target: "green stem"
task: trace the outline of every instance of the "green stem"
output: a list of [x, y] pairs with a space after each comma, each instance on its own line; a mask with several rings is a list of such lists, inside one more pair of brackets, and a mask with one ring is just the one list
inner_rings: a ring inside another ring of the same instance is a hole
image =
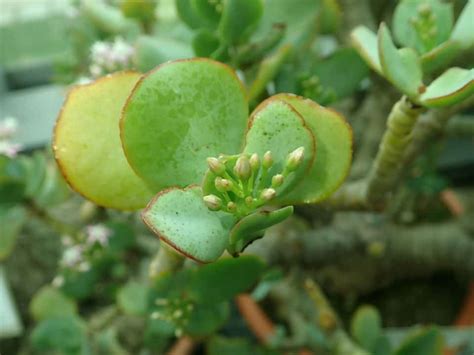
[[150, 264], [149, 269], [149, 275], [150, 279], [155, 279], [167, 273], [170, 273], [181, 269], [185, 261], [185, 257], [173, 250], [167, 245], [163, 242], [160, 242], [160, 247], [157, 253]]
[[367, 202], [372, 205], [378, 205], [384, 202], [386, 197], [387, 193], [391, 191], [397, 183], [402, 172], [400, 168], [403, 166], [402, 163], [406, 150], [410, 143], [414, 126], [419, 116], [425, 109], [414, 104], [407, 97], [402, 97], [394, 106], [387, 120], [387, 128], [382, 138], [377, 155], [367, 178]]

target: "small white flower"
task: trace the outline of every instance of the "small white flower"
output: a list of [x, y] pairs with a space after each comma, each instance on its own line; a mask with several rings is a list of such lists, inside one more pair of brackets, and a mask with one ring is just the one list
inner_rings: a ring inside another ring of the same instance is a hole
[[90, 270], [91, 268], [91, 266], [89, 262], [85, 261], [84, 261], [79, 264], [78, 269], [81, 272], [86, 272]]
[[21, 144], [13, 143], [6, 140], [0, 140], [0, 155], [4, 155], [10, 158], [14, 158], [18, 153], [21, 150], [22, 146]]
[[13, 117], [9, 116], [4, 118], [4, 119], [0, 121], [0, 139], [10, 138], [12, 136], [17, 132], [18, 128], [18, 120]]
[[59, 275], [60, 276], [56, 276], [52, 281], [52, 286], [56, 288], [59, 288], [64, 284], [65, 280], [63, 276]]
[[73, 268], [80, 264], [83, 260], [83, 250], [82, 246], [78, 245], [74, 245], [64, 250], [61, 261], [61, 264], [67, 267]]
[[112, 235], [112, 231], [108, 228], [102, 224], [99, 224], [95, 225], [90, 225], [86, 227], [87, 243], [87, 244], [91, 245], [97, 242], [103, 246], [104, 246], [108, 245], [108, 241], [110, 236]]

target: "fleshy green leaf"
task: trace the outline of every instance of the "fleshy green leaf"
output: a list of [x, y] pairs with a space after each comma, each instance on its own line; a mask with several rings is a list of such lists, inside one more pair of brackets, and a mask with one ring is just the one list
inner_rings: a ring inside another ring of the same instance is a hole
[[367, 28], [363, 26], [359, 26], [352, 31], [351, 35], [351, 39], [352, 43], [359, 54], [371, 68], [380, 74], [382, 73], [381, 65], [380, 65], [378, 49], [377, 39], [377, 35], [373, 32]]
[[74, 301], [63, 294], [62, 292], [55, 288], [50, 286], [44, 286], [34, 296], [30, 304], [30, 311], [33, 317], [36, 321], [40, 321], [46, 319], [55, 317], [72, 315], [77, 314], [77, 306]]
[[220, 43], [219, 40], [213, 33], [206, 29], [201, 29], [203, 30], [198, 31], [193, 38], [192, 43], [193, 49], [196, 55], [204, 57], [210, 57], [212, 53], [218, 49]]
[[387, 79], [401, 91], [406, 94], [411, 98], [416, 98], [420, 92], [420, 88], [423, 88], [421, 64], [418, 56], [414, 50], [410, 48], [403, 48], [398, 50], [393, 43], [390, 33], [386, 25], [382, 23], [378, 35], [378, 39], [379, 57], [382, 69]]
[[273, 97], [278, 100], [283, 100], [293, 106], [300, 115], [304, 118], [306, 125], [313, 133], [317, 142], [316, 159], [309, 173], [304, 179], [301, 185], [299, 185], [288, 195], [283, 198], [284, 203], [314, 203], [325, 199], [341, 185], [349, 171], [352, 159], [352, 142], [353, 140], [351, 128], [344, 118], [344, 117], [332, 110], [323, 107], [308, 99], [289, 94], [280, 94]]
[[274, 163], [268, 171], [268, 174], [260, 184], [263, 186], [270, 186], [272, 177], [283, 172], [288, 154], [300, 147], [304, 147], [304, 158], [301, 164], [295, 172], [290, 174], [281, 187], [277, 188], [277, 199], [289, 191], [298, 183], [311, 167], [314, 161], [316, 144], [312, 133], [306, 125], [304, 120], [301, 116], [292, 106], [280, 99], [272, 97], [263, 102], [255, 109], [250, 118], [249, 129], [246, 136], [246, 144], [243, 151], [249, 154], [257, 153], [261, 158], [269, 150], [272, 155]]
[[145, 222], [160, 238], [182, 254], [197, 261], [207, 263], [218, 259], [227, 247], [230, 225], [234, 221], [227, 221], [223, 219], [231, 215], [210, 211], [204, 204], [200, 188], [195, 187], [185, 190], [174, 188], [162, 191], [152, 200], [142, 215]]
[[467, 49], [474, 46], [474, 0], [468, 0], [468, 1], [458, 19], [455, 25], [451, 35], [451, 39], [457, 42], [461, 45], [463, 49]]
[[231, 299], [238, 294], [244, 292], [257, 283], [264, 270], [264, 264], [260, 259], [254, 256], [244, 255], [237, 258], [224, 258], [212, 264], [201, 266], [195, 273], [191, 282], [189, 290], [198, 303], [205, 304], [216, 304]]
[[362, 306], [358, 308], [351, 321], [351, 335], [363, 348], [371, 352], [376, 348], [377, 342], [381, 334], [381, 320], [379, 312], [373, 306]]
[[441, 355], [443, 352], [443, 339], [441, 334], [439, 330], [434, 327], [429, 328], [416, 331], [404, 341], [400, 347], [392, 355]]
[[223, 5], [218, 2], [214, 3], [208, 0], [191, 0], [192, 2], [191, 6], [193, 6], [196, 10], [197, 15], [201, 18], [202, 22], [209, 28], [214, 29], [218, 26], [221, 16], [223, 8], [222, 7]]
[[198, 13], [195, 5], [194, 0], [176, 0], [176, 7], [177, 13], [181, 20], [187, 24], [190, 28], [195, 29], [205, 26], [205, 22]]
[[421, 57], [421, 63], [424, 73], [429, 73], [446, 66], [455, 58], [458, 56], [461, 48], [458, 42], [452, 40], [448, 40], [426, 53]]
[[293, 214], [293, 206], [288, 206], [281, 209], [273, 211], [258, 211], [239, 220], [230, 232], [229, 247], [228, 249], [230, 254], [237, 255], [243, 251], [250, 243], [259, 238], [263, 237], [266, 229], [281, 222]]
[[474, 94], [474, 69], [469, 70], [455, 67], [449, 69], [446, 71], [429, 85], [426, 90], [420, 97], [421, 103], [429, 107], [440, 107], [449, 106], [461, 101], [473, 94]]
[[400, 1], [394, 12], [393, 25], [394, 35], [398, 42], [404, 46], [412, 48], [421, 54], [428, 52], [448, 39], [451, 33], [453, 22], [453, 13], [452, 4], [442, 2], [438, 0], [405, 0]]
[[2, 261], [8, 257], [12, 251], [15, 245], [18, 236], [27, 218], [27, 214], [25, 210], [20, 206], [16, 206], [11, 208], [0, 207], [0, 224], [1, 228], [0, 247], [0, 261]]
[[148, 307], [147, 303], [148, 301], [148, 288], [143, 284], [136, 282], [131, 281], [120, 289], [117, 294], [117, 303], [121, 310], [127, 314], [139, 316], [145, 315]]
[[[317, 63], [312, 71], [312, 74], [317, 76], [320, 84], [324, 89], [331, 89], [336, 95], [336, 99], [340, 99], [346, 96], [352, 95], [359, 86], [361, 81], [367, 77], [369, 71], [364, 61], [361, 60], [354, 49], [350, 48], [343, 48], [338, 50], [329, 57]], [[350, 68], [350, 70], [346, 70], [346, 68]]]
[[337, 0], [322, 0], [321, 5], [320, 14], [319, 18], [321, 22], [321, 33], [328, 34], [337, 32], [340, 27], [342, 20], [342, 11], [340, 6]]
[[122, 149], [119, 133], [119, 120], [122, 107], [128, 95], [139, 78], [140, 74], [131, 72], [121, 72], [102, 78], [91, 84], [75, 87], [69, 94], [57, 121], [53, 145], [55, 156], [64, 176], [71, 186], [87, 198], [102, 206], [120, 209], [131, 210], [143, 207], [152, 195], [146, 186], [135, 174], [127, 162]]
[[124, 16], [119, 9], [107, 4], [102, 0], [85, 0], [81, 2], [81, 9], [85, 16], [91, 20], [98, 28], [105, 32], [115, 35], [121, 34], [124, 35], [131, 35], [138, 34], [140, 30], [138, 24]]
[[[211, 335], [217, 331], [228, 320], [230, 311], [228, 302], [223, 302], [225, 303], [199, 305], [195, 308], [191, 315], [188, 323], [184, 330], [185, 333], [191, 336], [199, 337]], [[215, 287], [216, 285], [211, 286]]]
[[221, 153], [230, 154], [238, 152], [241, 148], [247, 121], [248, 107], [242, 85], [230, 67], [208, 59], [193, 59], [164, 64], [142, 78], [136, 86], [123, 110], [121, 125], [121, 136], [127, 158], [134, 169], [156, 192], [170, 186], [185, 186], [195, 183], [200, 183], [203, 175], [207, 168], [206, 157], [215, 156]]
[[224, 6], [221, 20], [219, 24], [218, 31], [223, 41], [232, 44], [238, 44], [247, 39], [255, 29], [263, 13], [263, 4], [262, 0], [227, 0], [223, 2], [223, 6]]
[[9, 158], [3, 155], [0, 155], [0, 206], [5, 205], [10, 205], [18, 203], [24, 200], [27, 180], [27, 173], [24, 166], [19, 159], [15, 159]]

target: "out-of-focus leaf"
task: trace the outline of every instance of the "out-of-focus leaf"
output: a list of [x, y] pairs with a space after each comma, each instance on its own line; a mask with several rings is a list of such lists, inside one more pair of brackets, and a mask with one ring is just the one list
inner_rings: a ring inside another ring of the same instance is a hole
[[441, 355], [443, 352], [443, 339], [440, 331], [434, 327], [418, 330], [414, 332], [410, 335], [404, 341], [395, 351], [392, 355]]
[[205, 57], [210, 57], [218, 48], [220, 44], [219, 39], [215, 35], [215, 34], [210, 31], [206, 29], [202, 29], [196, 33], [193, 39], [192, 44], [194, 52], [196, 56]]
[[20, 202], [25, 198], [26, 180], [26, 173], [24, 168], [20, 161], [21, 160], [13, 159], [0, 155], [0, 204], [5, 206], [15, 204]]
[[13, 249], [15, 245], [18, 236], [27, 218], [27, 214], [25, 210], [19, 206], [8, 208], [4, 207], [0, 207], [0, 261], [4, 260], [9, 256]]
[[59, 290], [51, 286], [44, 286], [35, 294], [30, 304], [30, 312], [36, 321], [41, 321], [50, 318], [73, 315], [77, 314], [77, 306], [74, 301], [66, 296]]
[[131, 281], [127, 284], [121, 288], [118, 292], [117, 297], [117, 303], [121, 310], [127, 314], [131, 315], [142, 316], [146, 314], [148, 307], [148, 288], [146, 285], [136, 282]]
[[184, 330], [185, 333], [191, 336], [201, 337], [210, 335], [218, 330], [227, 320], [229, 316], [229, 306], [228, 302], [209, 304], [199, 304], [192, 313], [188, 324]]
[[451, 35], [451, 39], [459, 43], [463, 49], [467, 49], [474, 46], [474, 0], [468, 0], [468, 1], [464, 8], [455, 25]]
[[377, 309], [371, 306], [361, 306], [356, 311], [351, 321], [351, 335], [363, 348], [371, 352], [374, 351], [378, 340], [381, 334], [381, 318]]
[[[263, 13], [263, 0], [227, 0], [223, 2], [223, 10], [222, 17], [219, 24], [218, 32], [222, 40], [227, 43], [234, 44], [238, 44], [248, 39], [248, 38], [255, 29]], [[199, 0], [203, 2], [208, 0]]]
[[451, 40], [449, 40], [436, 47], [430, 51], [422, 55], [421, 59], [421, 63], [424, 73], [429, 73], [446, 66], [460, 53], [461, 48], [458, 42]]
[[254, 256], [244, 255], [237, 258], [228, 258], [222, 259], [214, 263], [200, 267], [193, 276], [189, 291], [198, 302], [202, 304], [217, 304], [221, 302], [229, 300], [238, 294], [246, 291], [258, 281], [264, 270], [264, 265], [262, 261]]
[[342, 13], [341, 8], [337, 0], [321, 0], [321, 6], [319, 20], [321, 21], [320, 28], [321, 33], [325, 34], [337, 32], [340, 27], [342, 20]]

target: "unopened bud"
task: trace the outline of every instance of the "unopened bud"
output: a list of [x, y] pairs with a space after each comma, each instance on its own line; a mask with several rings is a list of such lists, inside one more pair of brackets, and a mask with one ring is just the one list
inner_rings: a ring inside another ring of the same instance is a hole
[[223, 192], [231, 190], [233, 185], [231, 181], [226, 179], [220, 178], [222, 177], [217, 177], [215, 180], [215, 186], [218, 191]]
[[264, 154], [263, 159], [262, 166], [267, 169], [270, 168], [273, 164], [273, 159], [272, 155], [270, 151], [268, 151]]
[[252, 154], [249, 160], [250, 165], [253, 171], [257, 171], [259, 169], [260, 165], [260, 161], [258, 156], [255, 152], [254, 154]]
[[263, 200], [268, 201], [272, 200], [276, 195], [276, 191], [272, 188], [268, 188], [263, 190], [260, 196]]
[[419, 5], [417, 9], [418, 13], [422, 16], [428, 16], [431, 12], [432, 10], [430, 4], [426, 3], [423, 3]]
[[228, 201], [227, 208], [230, 212], [232, 212], [236, 211], [237, 206], [234, 202], [230, 201], [229, 203]]
[[282, 174], [278, 174], [272, 177], [272, 181], [271, 186], [275, 188], [281, 186], [284, 180], [284, 176]]
[[245, 198], [245, 202], [247, 206], [251, 206], [254, 200], [252, 196], [248, 196]]
[[218, 197], [214, 195], [210, 194], [203, 197], [204, 202], [209, 209], [215, 211], [220, 210], [220, 209], [222, 205], [222, 200]]
[[218, 159], [214, 157], [209, 157], [208, 159], [207, 157], [207, 162], [210, 169], [213, 172], [217, 175], [220, 175], [224, 173], [226, 169], [224, 164]]
[[241, 155], [237, 160], [237, 161], [234, 167], [234, 171], [235, 173], [241, 180], [246, 181], [250, 178], [251, 174], [251, 168], [249, 160], [247, 156], [245, 155]]
[[296, 170], [301, 163], [304, 157], [304, 147], [299, 147], [289, 154], [287, 160], [286, 166], [289, 171], [293, 171]]

